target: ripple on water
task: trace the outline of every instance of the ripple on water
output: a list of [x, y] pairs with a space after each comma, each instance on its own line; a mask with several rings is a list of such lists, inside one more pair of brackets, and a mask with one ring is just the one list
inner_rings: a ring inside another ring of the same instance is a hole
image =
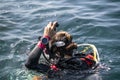
[[[74, 42], [75, 41], [79, 43], [91, 43], [96, 45], [99, 51], [103, 69], [98, 76], [98, 78], [102, 76], [103, 80], [108, 80], [119, 79], [120, 65], [119, 61], [120, 45], [119, 47], [120, 42], [119, 40], [120, 38], [119, 33], [120, 35], [120, 30], [119, 26], [120, 22], [119, 17], [120, 19], [120, 7], [119, 5], [120, 1], [118, 0], [80, 0], [70, 0], [61, 0], [57, 1], [53, 0], [49, 1], [43, 0], [0, 0], [0, 65], [0, 78], [2, 80], [9, 80], [7, 79], [16, 80], [23, 80], [30, 79], [34, 76], [32, 74], [38, 75], [34, 73], [37, 73], [33, 71], [28, 71], [23, 68], [24, 61], [26, 60], [26, 54], [27, 52], [28, 54], [32, 47], [36, 44], [38, 36], [42, 35], [44, 26], [50, 21], [58, 20], [56, 21], [58, 21], [60, 25], [58, 29], [59, 30], [61, 29], [67, 31], [73, 35]], [[85, 79], [83, 80], [94, 80], [92, 79], [94, 78], [90, 77]], [[75, 77], [73, 75], [73, 79], [79, 78], [80, 76]], [[72, 78], [71, 76], [69, 79]], [[40, 73], [37, 74], [39, 75]]]

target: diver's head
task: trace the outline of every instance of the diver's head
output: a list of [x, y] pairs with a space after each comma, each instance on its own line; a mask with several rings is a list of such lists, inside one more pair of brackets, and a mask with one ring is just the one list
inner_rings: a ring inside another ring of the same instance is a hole
[[53, 37], [51, 43], [51, 52], [57, 56], [58, 57], [65, 57], [63, 56], [68, 55], [72, 56], [73, 49], [76, 49], [77, 48], [77, 44], [73, 42], [72, 41], [72, 37], [68, 32], [62, 31], [60, 31], [56, 33]]

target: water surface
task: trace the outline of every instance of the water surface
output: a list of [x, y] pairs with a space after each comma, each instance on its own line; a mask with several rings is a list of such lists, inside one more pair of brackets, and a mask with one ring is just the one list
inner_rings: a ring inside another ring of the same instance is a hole
[[[96, 77], [96, 80], [120, 80], [120, 55], [119, 57], [120, 49], [120, 1], [118, 0], [0, 0], [0, 80], [31, 80], [32, 76], [36, 75], [40, 75], [41, 74], [34, 71], [27, 70], [24, 66], [24, 63], [27, 57], [27, 55], [37, 42], [38, 35], [39, 36], [43, 34], [43, 29], [49, 21], [58, 21], [60, 25], [58, 29], [59, 30], [64, 30], [70, 32], [73, 37], [75, 42], [80, 43], [88, 43], [95, 44], [98, 49], [100, 55], [102, 67], [103, 67], [99, 72], [98, 74], [94, 74], [83, 79], [86, 80], [92, 80]], [[71, 78], [70, 80], [80, 79], [79, 76], [77, 77]]]

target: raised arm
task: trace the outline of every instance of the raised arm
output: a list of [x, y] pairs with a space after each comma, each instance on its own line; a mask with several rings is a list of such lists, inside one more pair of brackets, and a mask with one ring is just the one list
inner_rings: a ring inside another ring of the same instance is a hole
[[[37, 69], [39, 66], [39, 59], [41, 55], [41, 54], [46, 46], [47, 43], [45, 43], [44, 44], [44, 40], [43, 41], [41, 40], [40, 40], [31, 52], [30, 52], [25, 64], [26, 67], [30, 69]], [[55, 35], [56, 31], [57, 22], [49, 22], [47, 26], [45, 27], [44, 32], [42, 38], [43, 40], [44, 39], [48, 40], [48, 43], [49, 41], [52, 37], [53, 36]]]

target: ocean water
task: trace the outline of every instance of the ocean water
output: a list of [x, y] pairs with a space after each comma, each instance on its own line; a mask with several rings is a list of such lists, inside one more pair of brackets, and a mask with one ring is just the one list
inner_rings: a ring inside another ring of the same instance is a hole
[[24, 67], [25, 60], [27, 59], [27, 55], [37, 42], [37, 40], [38, 36], [42, 35], [44, 27], [46, 26], [49, 21], [57, 21], [60, 25], [58, 29], [59, 30], [63, 30], [67, 31], [72, 35], [75, 42], [80, 43], [90, 43], [96, 45], [97, 48], [100, 55], [101, 63], [101, 68], [97, 74], [93, 74], [84, 78], [80, 78], [80, 74], [75, 77], [70, 77], [68, 76], [69, 79], [64, 79], [67, 80], [120, 80], [120, 0], [0, 0], [0, 80], [32, 80], [33, 75], [40, 75], [40, 73], [34, 71], [28, 70]]

